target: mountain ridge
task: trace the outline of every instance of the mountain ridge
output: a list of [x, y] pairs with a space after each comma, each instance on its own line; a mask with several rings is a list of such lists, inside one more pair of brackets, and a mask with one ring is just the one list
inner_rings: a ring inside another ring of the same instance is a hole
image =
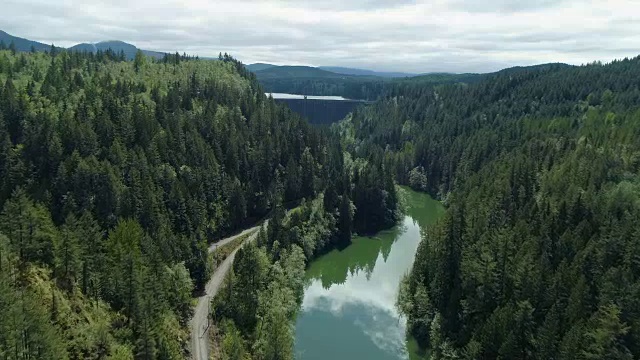
[[362, 76], [376, 76], [386, 78], [394, 78], [411, 77], [421, 75], [416, 73], [399, 72], [387, 71], [377, 71], [366, 69], [345, 67], [335, 66], [319, 66], [318, 68], [323, 70], [330, 71], [335, 73], [347, 75]]
[[111, 49], [117, 52], [123, 51], [128, 59], [134, 58], [138, 50], [141, 50], [145, 55], [160, 59], [164, 57], [165, 53], [141, 49], [137, 48], [135, 45], [119, 40], [108, 40], [106, 41], [102, 41], [95, 43], [83, 43], [75, 45], [69, 48], [69, 50], [76, 51], [84, 51], [96, 53], [99, 50], [104, 51]]
[[337, 73], [311, 66], [293, 65], [285, 65], [281, 66], [273, 66], [265, 68], [261, 70], [253, 71], [259, 79], [276, 78], [280, 78], [284, 77], [291, 78], [335, 78], [356, 77], [361, 78], [370, 77], [372, 76], [365, 76], [349, 75]]
[[[306, 69], [311, 72], [312, 71], [320, 70], [343, 76], [369, 77], [390, 78], [398, 78], [419, 76], [424, 74], [387, 71], [377, 71], [366, 69], [335, 66], [317, 66], [295, 65], [278, 65], [267, 63], [260, 62], [244, 65], [247, 69], [255, 73], [270, 70], [280, 72], [287, 68]], [[277, 68], [280, 70], [275, 70]]]
[[13, 42], [15, 46], [17, 51], [25, 51], [23, 52], [31, 51], [33, 47], [37, 51], [44, 51], [50, 49], [52, 45], [48, 45], [43, 43], [12, 35], [0, 29], [0, 42], [3, 42], [7, 47]]
[[[119, 40], [108, 40], [95, 43], [80, 43], [67, 48], [55, 46], [58, 48], [65, 49], [72, 51], [87, 52], [95, 53], [98, 51], [105, 51], [110, 49], [116, 52], [123, 51], [128, 59], [133, 59], [139, 49], [146, 55], [160, 60], [167, 53], [141, 49], [132, 44]], [[13, 43], [17, 51], [28, 52], [33, 50], [38, 51], [46, 51], [50, 50], [53, 44], [46, 44], [36, 41], [12, 35], [0, 29], [0, 42], [2, 42], [7, 46]]]

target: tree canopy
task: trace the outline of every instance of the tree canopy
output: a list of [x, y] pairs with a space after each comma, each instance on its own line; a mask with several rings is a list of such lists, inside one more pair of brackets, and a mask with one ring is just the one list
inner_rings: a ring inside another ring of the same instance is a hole
[[433, 358], [495, 359], [531, 358], [540, 359], [630, 359], [640, 356], [640, 321], [638, 264], [640, 153], [640, 57], [603, 64], [596, 63], [578, 67], [556, 65], [504, 70], [474, 83], [426, 87], [409, 84], [334, 126], [334, 131], [340, 134], [347, 150], [362, 158], [380, 153], [399, 182], [428, 192], [442, 200], [449, 207], [445, 216], [425, 234], [412, 271], [405, 279], [398, 304], [408, 316], [409, 330], [423, 345], [431, 348]]
[[[255, 77], [227, 53], [216, 60], [205, 60], [177, 54], [154, 60], [139, 52], [132, 61], [110, 50], [93, 53], [69, 52], [52, 47], [49, 53], [17, 53], [9, 49], [0, 50], [0, 288], [0, 357], [13, 359], [50, 358], [107, 358], [172, 359], [186, 357], [187, 323], [191, 315], [191, 295], [201, 290], [209, 277], [207, 244], [270, 215], [284, 221], [283, 204], [297, 204], [306, 199], [322, 208], [324, 238], [305, 242], [275, 224], [271, 234], [283, 246], [269, 246], [274, 255], [261, 267], [272, 267], [273, 279], [265, 288], [257, 278], [246, 284], [262, 295], [244, 294], [229, 335], [263, 324], [276, 324], [293, 315], [290, 308], [285, 315], [267, 305], [289, 300], [293, 305], [302, 296], [297, 278], [306, 258], [339, 241], [350, 241], [353, 198], [358, 196], [350, 184], [354, 175], [344, 166], [342, 146], [328, 133], [312, 127], [292, 111], [266, 97]], [[286, 326], [260, 344], [259, 353], [274, 357], [291, 342]], [[237, 277], [241, 279], [242, 260], [253, 265], [265, 256], [248, 251], [238, 259]], [[225, 343], [225, 351], [243, 356], [236, 336]], [[380, 160], [362, 165], [358, 172], [381, 171]], [[395, 206], [389, 194], [375, 206]], [[283, 341], [283, 349], [272, 347], [272, 341]], [[326, 202], [312, 201], [327, 193]], [[342, 232], [336, 236], [337, 221]]]

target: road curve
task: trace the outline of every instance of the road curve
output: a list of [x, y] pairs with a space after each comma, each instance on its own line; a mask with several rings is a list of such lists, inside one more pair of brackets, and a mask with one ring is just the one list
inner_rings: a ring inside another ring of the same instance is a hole
[[[209, 339], [207, 323], [208, 319], [210, 303], [212, 299], [217, 293], [224, 279], [232, 264], [236, 254], [241, 244], [218, 266], [205, 286], [205, 293], [198, 298], [194, 313], [190, 323], [191, 349], [191, 356], [193, 360], [208, 360], [209, 350]], [[241, 236], [245, 235], [249, 233], [252, 234], [244, 241], [254, 241], [257, 236], [260, 225], [247, 229], [238, 234], [219, 241], [211, 245], [208, 249], [209, 253], [214, 251], [218, 246], [222, 246]]]

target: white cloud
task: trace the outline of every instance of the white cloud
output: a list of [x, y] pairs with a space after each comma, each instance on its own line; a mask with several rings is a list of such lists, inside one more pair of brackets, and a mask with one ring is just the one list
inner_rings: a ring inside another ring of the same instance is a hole
[[608, 61], [616, 58], [636, 56], [640, 47], [640, 10], [640, 0], [541, 0], [535, 1], [497, 0], [480, 2], [473, 0], [391, 1], [377, 0], [297, 0], [252, 1], [224, 0], [159, 1], [143, 0], [83, 1], [71, 0], [55, 2], [44, 0], [4, 0], [0, 17], [0, 28], [15, 35], [63, 46], [112, 39], [122, 40], [150, 50], [187, 52], [205, 56], [215, 56], [220, 52], [228, 52], [246, 63], [261, 61], [275, 63], [353, 66], [385, 70], [424, 72], [436, 71], [477, 72], [491, 71], [508, 66], [553, 62], [580, 64], [596, 60]]
[[[394, 354], [402, 354], [403, 358], [409, 357], [406, 348], [406, 320], [399, 312], [396, 305], [400, 279], [411, 267], [421, 238], [419, 225], [410, 218], [406, 216], [386, 259], [380, 251], [376, 256], [375, 265], [372, 272], [368, 274], [365, 270], [359, 270], [349, 274], [344, 282], [340, 284], [333, 284], [327, 288], [323, 287], [322, 279], [314, 279], [305, 289], [305, 293], [302, 304], [302, 312], [321, 311], [336, 317], [343, 317], [348, 312], [352, 317], [357, 314], [355, 322], [356, 327], [370, 338], [375, 345], [382, 350]], [[383, 241], [381, 240], [360, 240], [364, 241]]]

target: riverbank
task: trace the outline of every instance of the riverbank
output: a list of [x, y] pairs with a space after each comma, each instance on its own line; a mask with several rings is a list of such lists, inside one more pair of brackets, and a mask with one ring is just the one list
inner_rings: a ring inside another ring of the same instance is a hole
[[411, 266], [421, 238], [420, 233], [429, 226], [444, 213], [444, 206], [426, 194], [417, 192], [402, 186], [399, 192], [404, 204], [404, 215], [398, 225], [369, 237], [353, 237], [352, 244], [341, 250], [333, 250], [311, 262], [306, 272], [305, 293], [297, 319], [295, 332], [296, 338], [295, 352], [298, 359], [321, 359], [330, 358], [335, 360], [359, 358], [376, 359], [403, 359], [419, 357], [419, 349], [405, 336], [406, 322], [396, 308], [395, 304], [401, 279]]

